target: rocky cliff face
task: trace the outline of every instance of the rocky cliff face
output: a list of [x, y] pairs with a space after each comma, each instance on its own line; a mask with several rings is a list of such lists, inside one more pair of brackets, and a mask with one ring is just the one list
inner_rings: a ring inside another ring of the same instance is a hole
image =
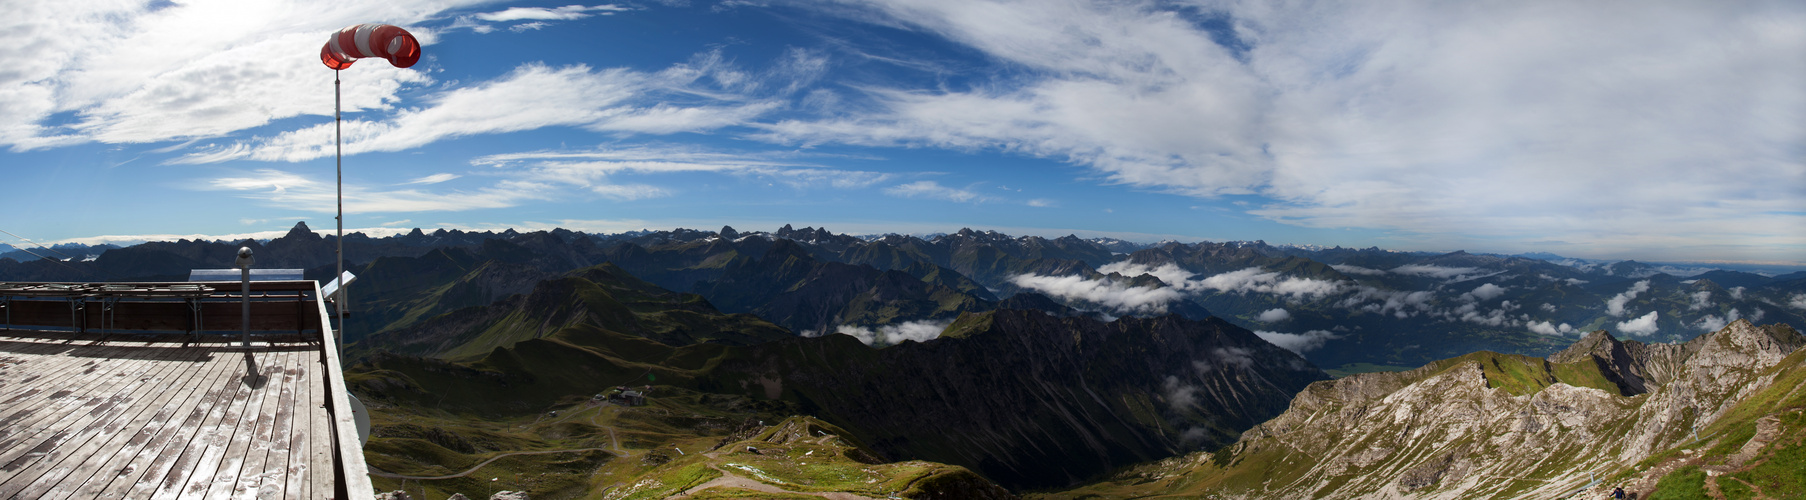
[[[1210, 492], [1224, 497], [1405, 498], [1560, 497], [1587, 484], [1594, 473], [1601, 478], [1634, 468], [1639, 461], [1698, 439], [1705, 447], [1718, 444], [1707, 429], [1782, 377], [1802, 368], [1782, 360], [1806, 343], [1806, 338], [1786, 325], [1757, 326], [1742, 320], [1683, 344], [1622, 343], [1604, 332], [1596, 332], [1547, 360], [1491, 353], [1478, 353], [1432, 364], [1409, 372], [1364, 374], [1314, 384], [1296, 396], [1287, 412], [1245, 433], [1237, 443], [1203, 459], [1149, 473], [1163, 481], [1129, 488], [1139, 493]], [[1106, 483], [1093, 487], [1106, 489], [1123, 483]]]

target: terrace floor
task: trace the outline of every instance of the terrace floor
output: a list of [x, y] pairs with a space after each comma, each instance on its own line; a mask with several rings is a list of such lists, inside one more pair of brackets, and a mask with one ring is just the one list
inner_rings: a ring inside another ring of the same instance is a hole
[[221, 335], [200, 343], [185, 335], [143, 336], [0, 330], [0, 498], [338, 498], [343, 478], [334, 449], [334, 421], [328, 410], [330, 395], [322, 345], [295, 337], [262, 337], [266, 348], [233, 351]]

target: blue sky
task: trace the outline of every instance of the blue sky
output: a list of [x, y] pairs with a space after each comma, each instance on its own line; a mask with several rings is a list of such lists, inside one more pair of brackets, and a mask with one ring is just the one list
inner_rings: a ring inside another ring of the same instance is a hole
[[278, 235], [301, 219], [319, 231], [333, 227], [332, 72], [318, 61], [319, 48], [334, 30], [364, 21], [402, 25], [426, 43], [420, 64], [405, 70], [367, 59], [344, 71], [346, 227], [379, 235], [411, 228], [624, 230], [812, 225], [850, 233], [926, 233], [970, 227], [1011, 233], [1384, 247], [1403, 250], [1542, 251], [1577, 257], [1680, 261], [1806, 262], [1806, 51], [1806, 5], [1795, 2], [1621, 4], [1560, 2], [1358, 2], [1307, 4], [1198, 1], [700, 1], [586, 4], [401, 0], [378, 2], [7, 2], [0, 40], [18, 49], [0, 55], [1, 229], [40, 242]]

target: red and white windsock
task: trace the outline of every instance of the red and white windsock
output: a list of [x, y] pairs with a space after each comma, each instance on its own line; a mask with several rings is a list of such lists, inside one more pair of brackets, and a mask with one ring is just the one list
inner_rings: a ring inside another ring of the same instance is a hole
[[375, 57], [387, 59], [392, 65], [402, 68], [410, 67], [417, 62], [421, 54], [420, 44], [413, 36], [402, 28], [391, 25], [371, 23], [347, 27], [333, 34], [321, 52], [322, 62], [329, 68], [340, 70], [350, 67], [357, 59]]

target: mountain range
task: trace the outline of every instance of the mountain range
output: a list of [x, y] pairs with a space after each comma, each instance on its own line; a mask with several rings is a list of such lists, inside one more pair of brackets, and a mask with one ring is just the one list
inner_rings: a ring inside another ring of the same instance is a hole
[[[369, 401], [379, 424], [367, 456], [379, 470], [433, 476], [517, 450], [542, 450], [552, 471], [534, 492], [645, 499], [728, 487], [740, 476], [787, 492], [942, 497], [1222, 496], [1387, 497], [1553, 496], [1620, 483], [1642, 492], [1697, 488], [1721, 492], [1798, 492], [1797, 469], [1803, 403], [1799, 325], [1806, 310], [1806, 273], [1773, 275], [1562, 258], [1281, 246], [1260, 242], [1136, 243], [1101, 239], [1021, 237], [968, 229], [949, 234], [857, 236], [786, 226], [773, 232], [683, 229], [621, 233], [416, 231], [388, 238], [346, 237], [347, 268], [355, 273], [344, 331], [352, 390]], [[299, 224], [284, 237], [259, 242], [163, 242], [104, 249], [94, 259], [0, 261], [0, 281], [182, 280], [192, 268], [228, 267], [238, 245], [254, 247], [261, 267], [302, 268], [309, 279], [331, 278], [337, 242]], [[624, 384], [640, 384], [662, 396], [643, 410], [597, 403]], [[747, 439], [781, 445], [784, 459], [727, 446]], [[462, 479], [444, 479], [436, 492], [473, 491]], [[681, 453], [712, 442], [702, 459]]]

